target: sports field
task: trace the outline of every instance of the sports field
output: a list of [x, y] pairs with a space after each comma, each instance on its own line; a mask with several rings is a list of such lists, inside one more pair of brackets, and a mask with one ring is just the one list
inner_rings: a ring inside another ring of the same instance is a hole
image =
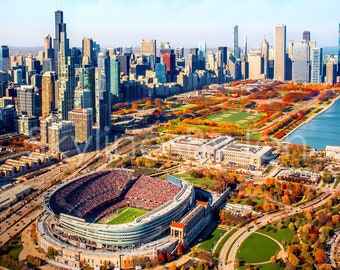
[[143, 209], [131, 207], [122, 207], [124, 208], [117, 209], [115, 213], [116, 216], [106, 224], [110, 224], [113, 225], [118, 224], [123, 224], [131, 222], [136, 218], [145, 214], [150, 211]]
[[216, 114], [208, 115], [207, 120], [214, 122], [218, 124], [223, 123], [227, 123], [236, 124], [240, 126], [241, 127], [246, 127], [252, 122], [256, 122], [264, 115], [261, 113], [254, 113], [238, 110], [229, 110], [227, 111], [223, 110]]

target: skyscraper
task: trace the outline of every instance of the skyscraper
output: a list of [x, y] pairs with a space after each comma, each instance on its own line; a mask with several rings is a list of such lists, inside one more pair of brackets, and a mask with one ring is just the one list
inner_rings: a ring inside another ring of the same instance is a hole
[[52, 111], [56, 109], [55, 85], [55, 73], [53, 72], [45, 72], [42, 77], [42, 92], [41, 90], [42, 96], [42, 117], [48, 117]]
[[205, 69], [206, 61], [206, 42], [199, 42], [198, 52], [199, 62], [199, 68], [200, 70], [204, 70]]
[[233, 27], [232, 37], [233, 41], [233, 54], [236, 58], [240, 58], [240, 50], [239, 46], [238, 29], [238, 25], [236, 25], [234, 26]]
[[115, 103], [120, 101], [120, 62], [114, 57], [110, 57], [110, 89], [109, 89], [111, 97], [112, 97], [112, 102]]
[[264, 79], [269, 78], [269, 70], [268, 66], [269, 58], [269, 44], [267, 40], [266, 39], [262, 39], [264, 40], [261, 43], [261, 55], [263, 63], [263, 69]]
[[75, 129], [75, 141], [78, 142], [82, 142], [86, 143], [91, 139], [92, 131], [92, 123], [93, 119], [92, 114], [92, 109], [90, 108], [80, 109], [76, 109], [76, 108], [69, 112], [69, 120], [74, 123]]
[[94, 109], [93, 110], [93, 114], [94, 120], [95, 123], [95, 111], [96, 113], [95, 106], [95, 90], [96, 92], [95, 83], [95, 68], [91, 67], [85, 67], [83, 68], [79, 68], [78, 70], [79, 78], [78, 85], [79, 89], [84, 90], [88, 90], [90, 93], [90, 108]]
[[314, 47], [315, 48], [311, 48], [311, 83], [322, 83], [323, 81], [323, 61], [322, 63], [323, 55], [323, 50], [322, 48]]
[[96, 95], [95, 99], [96, 105], [95, 104], [96, 110], [96, 123], [99, 129], [99, 130], [103, 131], [107, 128], [111, 128], [111, 105], [110, 82], [110, 61], [108, 51], [98, 53], [98, 78], [96, 81]]
[[93, 42], [92, 38], [90, 38], [84, 37], [82, 41], [82, 65], [85, 66], [85, 65], [94, 66], [94, 55]]
[[25, 85], [27, 86], [22, 86], [17, 90], [18, 110], [18, 115], [25, 114], [31, 116], [36, 116], [35, 107], [35, 102], [34, 87], [31, 85]]
[[66, 32], [60, 32], [60, 44], [58, 56], [59, 84], [58, 106], [58, 110], [59, 118], [64, 120], [68, 120], [68, 112], [72, 110], [73, 108], [74, 91], [76, 86], [75, 77], [75, 70], [74, 65], [73, 58], [69, 56], [69, 41], [67, 37]]
[[9, 49], [7, 45], [2, 45], [0, 48], [0, 70], [2, 70], [6, 71], [10, 70], [10, 62]]
[[52, 46], [52, 37], [49, 35], [44, 38], [44, 59], [50, 59], [54, 57], [54, 52]]
[[153, 70], [156, 62], [156, 40], [142, 40], [141, 43], [141, 55], [150, 56], [151, 60], [151, 67]]
[[58, 58], [60, 47], [61, 38], [61, 34], [63, 31], [66, 35], [66, 25], [63, 21], [63, 11], [59, 10], [58, 9], [55, 13], [55, 37], [53, 42], [54, 52], [54, 72], [55, 70], [57, 74], [59, 73], [58, 66]]
[[245, 35], [244, 40], [243, 55], [247, 55], [248, 48], [247, 43], [247, 35], [246, 37]]
[[286, 64], [286, 26], [284, 25], [276, 25], [275, 27], [274, 48], [274, 78], [275, 80], [284, 81], [286, 77], [285, 78]]
[[310, 49], [307, 41], [304, 40], [299, 43], [295, 44], [293, 53], [292, 74], [292, 80], [298, 82], [305, 83], [310, 81], [309, 76], [310, 72], [309, 71]]
[[310, 31], [306, 30], [303, 32], [303, 35], [302, 40], [306, 40], [304, 41], [309, 42], [311, 40]]

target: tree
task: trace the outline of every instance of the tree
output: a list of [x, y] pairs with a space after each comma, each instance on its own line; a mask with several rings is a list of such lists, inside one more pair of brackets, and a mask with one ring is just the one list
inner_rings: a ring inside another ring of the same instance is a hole
[[49, 246], [47, 250], [46, 257], [50, 259], [54, 259], [56, 254], [56, 250], [53, 250], [55, 249], [51, 246]]
[[326, 260], [327, 257], [325, 251], [319, 248], [318, 248], [314, 250], [314, 255], [316, 263], [321, 264], [323, 264]]
[[165, 261], [165, 256], [164, 252], [159, 252], [158, 256], [158, 260], [162, 265]]
[[177, 270], [177, 267], [175, 262], [172, 262], [170, 266], [170, 270]]
[[179, 256], [183, 255], [184, 251], [184, 245], [183, 241], [180, 241], [177, 248], [177, 253]]

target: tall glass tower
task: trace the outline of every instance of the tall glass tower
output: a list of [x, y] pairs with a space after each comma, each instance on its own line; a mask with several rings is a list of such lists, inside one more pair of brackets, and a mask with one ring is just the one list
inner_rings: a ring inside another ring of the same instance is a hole
[[233, 26], [232, 38], [233, 40], [233, 54], [236, 58], [240, 58], [239, 40], [238, 35], [238, 25], [237, 25]]
[[284, 81], [286, 77], [285, 70], [286, 72], [286, 26], [282, 24], [283, 25], [276, 25], [275, 28], [274, 49], [274, 78], [275, 80]]
[[311, 48], [311, 83], [322, 83], [323, 81], [323, 65], [322, 61], [323, 57], [323, 50], [322, 48], [314, 47], [315, 48]]
[[292, 71], [292, 80], [298, 82], [304, 83], [309, 82], [309, 63], [310, 55], [309, 57], [310, 48], [307, 41], [305, 40], [304, 40], [294, 46], [293, 56]]
[[111, 127], [111, 104], [110, 81], [110, 61], [108, 51], [98, 53], [98, 78], [96, 81], [96, 93], [95, 97], [96, 117], [96, 123], [100, 131], [105, 131], [106, 129]]
[[64, 32], [66, 35], [66, 25], [63, 21], [63, 11], [59, 10], [58, 9], [55, 13], [55, 37], [53, 42], [54, 48], [54, 57], [55, 63], [54, 70], [57, 74], [59, 72], [58, 69], [58, 56], [60, 48], [61, 37], [61, 33]]

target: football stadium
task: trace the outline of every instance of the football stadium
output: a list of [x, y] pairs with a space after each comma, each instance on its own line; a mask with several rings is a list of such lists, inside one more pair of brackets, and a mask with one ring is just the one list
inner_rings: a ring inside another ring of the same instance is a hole
[[[53, 247], [56, 251], [55, 259], [51, 263], [62, 269], [77, 269], [84, 264], [93, 267], [99, 267], [105, 261], [117, 267], [121, 267], [125, 258], [133, 256], [156, 256], [159, 251], [174, 251], [181, 239], [175, 236], [181, 235], [183, 242], [187, 232], [177, 232], [178, 228], [170, 229], [171, 224], [177, 224], [187, 216], [191, 219], [190, 213], [197, 207], [202, 208], [200, 222], [195, 222], [188, 230], [193, 226], [197, 227], [193, 230], [197, 233], [204, 228], [211, 218], [208, 203], [196, 204], [194, 187], [189, 183], [170, 176], [165, 180], [160, 180], [149, 176], [141, 175], [135, 176], [133, 170], [119, 170], [107, 170], [84, 175], [57, 187], [44, 198], [44, 206], [47, 211], [37, 222], [37, 228], [40, 247], [47, 251], [49, 247]], [[184, 230], [184, 224], [180, 230]]]

